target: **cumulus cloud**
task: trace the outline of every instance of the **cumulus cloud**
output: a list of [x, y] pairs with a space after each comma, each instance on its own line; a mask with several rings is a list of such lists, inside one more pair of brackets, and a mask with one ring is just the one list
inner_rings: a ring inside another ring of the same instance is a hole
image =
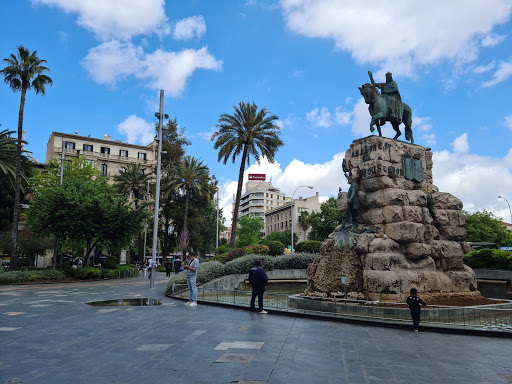
[[464, 153], [468, 153], [469, 149], [468, 138], [467, 140], [467, 135], [468, 134], [464, 133], [462, 135], [456, 138], [452, 144], [452, 146], [454, 149], [455, 153], [459, 153], [460, 154]]
[[183, 19], [176, 23], [173, 33], [173, 38], [177, 40], [187, 40], [191, 39], [195, 37], [199, 38], [206, 33], [206, 24], [203, 16], [199, 15], [200, 16], [194, 16]]
[[158, 50], [152, 53], [145, 53], [142, 47], [133, 44], [129, 42], [122, 42], [113, 39], [89, 50], [88, 54], [82, 63], [93, 80], [101, 84], [107, 84], [114, 85], [119, 81], [131, 75], [142, 80], [152, 89], [163, 89], [172, 96], [178, 96], [185, 88], [187, 79], [198, 69], [221, 70], [222, 62], [215, 59], [208, 51], [207, 46], [197, 50], [188, 49], [177, 52], [170, 52]]
[[328, 128], [337, 125], [342, 126], [350, 124], [352, 117], [352, 113], [343, 111], [342, 107], [336, 107], [333, 115], [326, 106], [320, 110], [316, 108], [306, 114], [306, 118], [313, 126], [317, 127], [321, 127]]
[[143, 119], [135, 115], [130, 115], [122, 122], [117, 126], [117, 131], [122, 134], [126, 136], [128, 143], [146, 145], [152, 142], [154, 138], [154, 124], [149, 123]]
[[108, 40], [113, 38], [125, 40], [137, 35], [151, 33], [167, 34], [170, 30], [168, 25], [164, 7], [166, 1], [162, 0], [128, 1], [110, 0], [95, 1], [84, 0], [32, 0], [32, 4], [36, 5], [40, 4], [49, 6], [53, 6], [60, 9], [66, 13], [77, 14], [77, 23], [86, 29], [93, 32], [98, 39], [103, 40]]
[[486, 35], [485, 35], [481, 42], [482, 46], [485, 47], [493, 47], [500, 44], [502, 42], [506, 39], [506, 35], [494, 34], [495, 33], [490, 33]]
[[477, 56], [480, 43], [489, 46], [500, 41], [501, 36], [491, 33], [494, 27], [508, 21], [512, 10], [512, 3], [507, 0], [489, 0], [485, 2], [468, 2], [464, 0], [445, 1], [437, 0], [426, 2], [394, 2], [392, 7], [386, 2], [372, 2], [371, 7], [365, 2], [354, 0], [341, 1], [333, 0], [282, 0], [280, 4], [287, 27], [294, 32], [308, 37], [330, 39], [334, 41], [337, 48], [349, 52], [356, 61], [362, 64], [367, 63], [393, 69], [397, 73], [404, 75], [414, 75], [414, 69], [418, 66], [432, 64], [445, 60], [449, 60], [455, 63], [465, 63], [473, 61]]
[[494, 74], [492, 79], [482, 84], [483, 87], [489, 87], [497, 84], [502, 82], [506, 80], [511, 76], [512, 76], [512, 59], [507, 62], [500, 62], [497, 69]]
[[431, 118], [429, 117], [413, 117], [413, 121], [412, 126], [414, 131], [417, 131], [415, 130], [426, 132], [424, 131], [429, 131], [433, 128], [430, 122]]

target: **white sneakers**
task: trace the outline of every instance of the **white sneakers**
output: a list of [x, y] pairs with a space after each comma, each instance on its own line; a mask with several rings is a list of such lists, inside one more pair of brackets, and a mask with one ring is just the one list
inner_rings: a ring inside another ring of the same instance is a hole
[[261, 311], [257, 313], [264, 314], [268, 314], [268, 312], [264, 310]]
[[192, 303], [189, 301], [184, 304], [187, 306], [188, 306]]
[[192, 302], [188, 305], [191, 307], [193, 307], [197, 306], [197, 303], [196, 302]]

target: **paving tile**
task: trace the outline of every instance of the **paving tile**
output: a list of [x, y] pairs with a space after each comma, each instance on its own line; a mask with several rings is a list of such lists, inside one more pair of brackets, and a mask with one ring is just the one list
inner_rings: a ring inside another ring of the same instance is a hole
[[256, 354], [239, 354], [229, 353], [225, 353], [219, 357], [215, 362], [216, 363], [249, 363], [254, 359], [255, 355]]

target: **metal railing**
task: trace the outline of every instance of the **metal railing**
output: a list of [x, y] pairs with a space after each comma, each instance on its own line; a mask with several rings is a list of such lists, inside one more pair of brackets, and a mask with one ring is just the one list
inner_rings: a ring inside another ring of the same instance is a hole
[[[411, 323], [410, 311], [405, 303], [386, 302], [342, 299], [331, 299], [265, 292], [264, 297], [264, 303], [265, 309], [291, 313], [298, 313], [323, 317], [355, 319], [369, 321], [399, 323]], [[422, 308], [421, 315], [421, 322], [425, 325], [454, 328], [489, 330], [505, 332], [512, 332], [512, 302], [503, 300], [501, 304], [466, 307], [440, 306], [432, 305]], [[198, 287], [198, 300], [201, 301], [232, 305], [249, 308], [250, 304], [251, 291], [228, 290]], [[188, 299], [189, 293], [186, 285], [180, 284], [173, 284], [170, 294], [175, 297]]]

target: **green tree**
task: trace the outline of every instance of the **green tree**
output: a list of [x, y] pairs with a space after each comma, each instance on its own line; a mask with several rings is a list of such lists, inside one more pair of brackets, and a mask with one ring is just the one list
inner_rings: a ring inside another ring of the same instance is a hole
[[[182, 244], [189, 244], [184, 237], [188, 237], [188, 229], [187, 224], [189, 209], [189, 203], [191, 195], [198, 196], [209, 196], [209, 171], [202, 161], [190, 156], [185, 156], [180, 163], [176, 164], [170, 173], [170, 177], [166, 182], [164, 189], [168, 191], [176, 191], [180, 190], [185, 196], [184, 215], [183, 225], [181, 234], [182, 240]], [[182, 248], [183, 258], [185, 258], [186, 252], [186, 247]]]
[[[281, 243], [287, 248], [291, 245], [291, 230], [287, 229], [289, 230], [279, 231], [275, 231], [270, 233], [266, 235], [262, 242], [264, 245], [268, 245], [272, 241], [277, 241]], [[294, 232], [294, 248], [297, 243], [298, 237], [297, 233]]]
[[38, 95], [40, 93], [45, 94], [45, 89], [47, 85], [52, 85], [52, 79], [44, 74], [50, 70], [43, 65], [47, 61], [38, 58], [35, 51], [30, 54], [30, 51], [19, 45], [17, 55], [12, 54], [3, 61], [8, 65], [0, 71], [4, 76], [4, 80], [14, 92], [21, 91], [21, 96], [18, 121], [18, 134], [16, 154], [15, 200], [14, 202], [13, 219], [10, 270], [17, 270], [18, 232], [20, 205], [21, 179], [22, 136], [24, 109], [27, 90], [34, 89]]
[[261, 231], [264, 227], [264, 223], [263, 219], [259, 216], [254, 216], [244, 215], [239, 220], [240, 227], [238, 231], [238, 238], [236, 242], [236, 248], [259, 244], [262, 236]]
[[6, 175], [12, 176], [14, 180], [16, 176], [16, 167], [15, 169], [17, 145], [16, 140], [10, 136], [14, 131], [4, 130], [0, 132], [0, 171]]
[[280, 132], [280, 128], [273, 123], [279, 118], [269, 113], [265, 108], [258, 111], [258, 106], [254, 103], [246, 103], [240, 102], [238, 107], [234, 106], [234, 115], [222, 114], [219, 119], [218, 130], [212, 136], [212, 141], [215, 141], [214, 149], [219, 149], [218, 156], [218, 161], [222, 160], [225, 165], [230, 157], [235, 164], [236, 157], [242, 154], [238, 180], [238, 184], [231, 230], [231, 247], [234, 247], [236, 239], [237, 225], [244, 173], [246, 165], [249, 165], [251, 154], [259, 162], [260, 156], [266, 158], [270, 163], [274, 163], [274, 157], [279, 147], [283, 145], [283, 141], [279, 138]]
[[[132, 163], [127, 165], [126, 170], [117, 175], [113, 178], [116, 183], [116, 188], [122, 193], [128, 196], [133, 195], [133, 199], [136, 211], [138, 209], [138, 205], [139, 200], [145, 198], [147, 191], [147, 187], [150, 180], [150, 175], [145, 173], [144, 168], [138, 163]], [[138, 256], [141, 262], [144, 261], [145, 250], [143, 250], [143, 244], [141, 232], [141, 227], [137, 238], [137, 244]]]
[[298, 222], [300, 227], [303, 231], [303, 241], [306, 241], [306, 231], [311, 227], [310, 222], [310, 216], [309, 212], [305, 211], [302, 211], [299, 216], [298, 218]]
[[34, 190], [30, 206], [27, 212], [28, 225], [31, 230], [44, 236], [56, 236], [60, 239], [86, 243], [86, 266], [89, 262], [89, 257], [94, 247], [100, 243], [112, 249], [117, 249], [125, 247], [137, 236], [141, 224], [148, 214], [143, 203], [135, 210], [127, 197], [117, 193], [114, 187], [108, 184], [106, 179], [99, 176], [99, 172], [83, 159], [74, 159], [71, 165], [66, 166], [62, 185], [59, 185], [59, 179], [58, 168], [55, 162], [50, 165], [47, 173], [34, 178]]
[[311, 226], [311, 231], [308, 236], [308, 240], [313, 240], [322, 241], [326, 239], [341, 222], [344, 214], [338, 210], [337, 200], [333, 197], [330, 197], [327, 201], [322, 204], [320, 208], [320, 212], [314, 211], [309, 215], [309, 222]]
[[494, 243], [499, 246], [508, 246], [512, 245], [512, 232], [507, 230], [505, 226], [502, 224], [502, 220], [494, 215], [490, 212], [484, 210], [481, 212], [473, 212], [475, 213], [464, 212], [466, 219], [465, 227], [466, 231], [466, 241], [471, 242], [489, 242]]

